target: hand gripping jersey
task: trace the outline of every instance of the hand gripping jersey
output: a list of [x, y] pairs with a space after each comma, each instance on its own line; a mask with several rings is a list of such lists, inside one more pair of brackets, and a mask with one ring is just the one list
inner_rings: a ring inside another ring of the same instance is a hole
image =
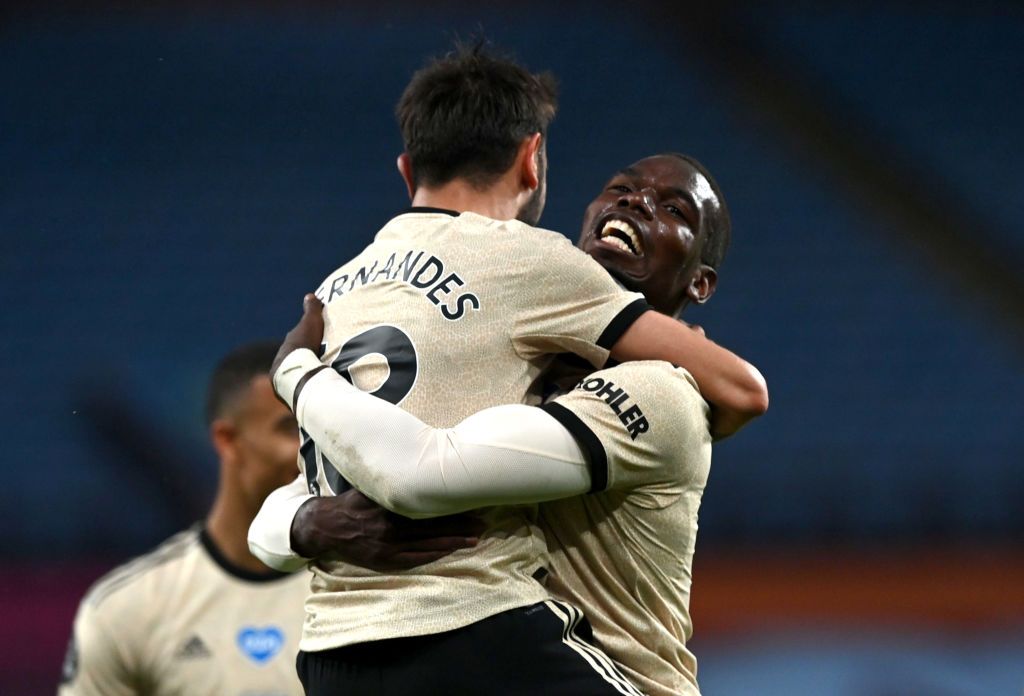
[[198, 526], [174, 536], [155, 550], [107, 574], [92, 587], [80, 605], [65, 662], [59, 696], [175, 696], [186, 693], [190, 696], [300, 696], [304, 692], [294, 670], [301, 629], [303, 601], [308, 591], [308, 574], [258, 576], [229, 565]]
[[[648, 306], [640, 295], [623, 291], [597, 263], [575, 248], [563, 236], [514, 221], [497, 221], [474, 214], [415, 209], [390, 221], [362, 253], [330, 275], [315, 293], [325, 304], [324, 360], [360, 388], [398, 405], [433, 426], [447, 427], [486, 407], [504, 403], [536, 403], [539, 399], [539, 379], [557, 353], [572, 352], [599, 366], [606, 361], [610, 347]], [[543, 563], [544, 541], [535, 523], [536, 507], [492, 507], [483, 512], [488, 528], [478, 546], [410, 571], [381, 573], [343, 563], [322, 561], [315, 565], [301, 648], [306, 651], [319, 651], [359, 642], [453, 630], [505, 610], [544, 601], [549, 595], [533, 577]], [[300, 449], [300, 466], [305, 470], [312, 493], [334, 495], [348, 485], [310, 439]]]

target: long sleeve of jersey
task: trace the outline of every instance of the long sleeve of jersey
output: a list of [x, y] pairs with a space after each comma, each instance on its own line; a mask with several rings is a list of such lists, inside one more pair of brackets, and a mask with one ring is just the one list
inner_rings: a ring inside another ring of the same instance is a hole
[[[344, 478], [370, 498], [390, 510], [411, 518], [439, 516], [492, 505], [541, 502], [581, 494], [591, 489], [591, 479], [588, 458], [569, 430], [541, 409], [523, 405], [507, 405], [484, 409], [449, 429], [434, 428], [400, 408], [357, 389], [333, 370], [320, 370], [305, 383], [295, 408], [299, 423]], [[279, 394], [290, 400], [300, 376], [321, 364], [310, 351], [297, 351], [284, 362], [276, 377]]]
[[300, 506], [307, 500], [313, 497], [308, 491], [305, 479], [301, 474], [291, 483], [272, 492], [265, 500], [249, 529], [248, 540], [250, 551], [265, 564], [272, 568], [286, 572], [294, 572], [310, 561], [298, 555], [291, 548], [290, 536], [291, 524]]

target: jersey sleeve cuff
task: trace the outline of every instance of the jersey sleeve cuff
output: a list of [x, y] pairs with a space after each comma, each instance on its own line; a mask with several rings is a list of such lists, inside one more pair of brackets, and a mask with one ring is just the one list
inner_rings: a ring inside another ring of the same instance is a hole
[[279, 397], [294, 408], [295, 393], [300, 382], [310, 371], [323, 366], [314, 352], [308, 349], [300, 348], [288, 354], [273, 376], [273, 386]]
[[576, 440], [587, 456], [590, 464], [591, 472], [591, 484], [590, 493], [600, 492], [606, 490], [608, 485], [608, 468], [607, 455], [603, 445], [592, 429], [571, 410], [556, 402], [551, 402], [538, 406], [543, 410], [558, 421]]
[[653, 308], [644, 298], [639, 298], [628, 305], [617, 314], [608, 325], [597, 340], [597, 345], [606, 350], [610, 350], [632, 324], [642, 315]]
[[306, 418], [309, 403], [314, 403], [313, 412], [322, 411], [321, 416], [338, 410], [338, 404], [337, 399], [345, 397], [352, 393], [364, 394], [336, 371], [328, 366], [322, 365], [306, 372], [300, 380], [296, 389], [293, 411], [300, 426], [309, 430]]
[[291, 546], [291, 525], [300, 507], [307, 501], [315, 497], [311, 493], [278, 501], [272, 511], [272, 516], [257, 528], [251, 527], [248, 540], [250, 551], [268, 566], [282, 572], [293, 572], [305, 566], [310, 560], [297, 554]]

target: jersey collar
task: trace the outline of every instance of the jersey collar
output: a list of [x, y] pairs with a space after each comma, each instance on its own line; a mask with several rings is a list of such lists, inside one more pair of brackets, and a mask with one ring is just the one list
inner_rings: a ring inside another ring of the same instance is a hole
[[424, 206], [412, 206], [401, 212], [400, 214], [415, 213], [430, 213], [445, 214], [453, 217], [457, 217], [461, 214], [460, 212], [447, 209]]
[[271, 569], [264, 572], [255, 572], [238, 566], [230, 562], [216, 545], [203, 524], [199, 531], [199, 540], [206, 552], [217, 566], [230, 576], [249, 582], [257, 583], [274, 581], [290, 576], [290, 574]]

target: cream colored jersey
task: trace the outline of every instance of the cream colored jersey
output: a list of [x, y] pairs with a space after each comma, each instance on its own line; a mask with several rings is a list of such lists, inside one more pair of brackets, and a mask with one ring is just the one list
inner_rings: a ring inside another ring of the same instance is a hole
[[78, 609], [58, 696], [120, 696], [124, 695], [181, 696], [298, 696], [304, 693], [294, 668], [310, 574], [260, 576], [229, 566], [198, 525], [173, 537], [152, 552], [110, 572], [91, 588]]
[[[606, 361], [609, 349], [647, 306], [640, 295], [623, 291], [600, 266], [562, 236], [515, 221], [497, 221], [474, 214], [415, 209], [391, 220], [360, 255], [331, 274], [315, 293], [325, 304], [325, 361], [358, 386], [400, 406], [432, 426], [447, 427], [484, 408], [508, 402], [537, 403], [539, 379], [558, 353], [573, 352], [598, 367]], [[549, 594], [533, 577], [544, 563], [545, 542], [535, 523], [535, 506], [489, 508], [482, 512], [488, 528], [477, 547], [405, 572], [381, 573], [339, 562], [321, 561], [315, 565], [301, 648], [316, 652], [353, 643], [450, 631], [506, 610], [546, 600]], [[348, 485], [309, 440], [299, 450], [312, 493], [335, 494]]]
[[592, 624], [600, 647], [622, 667], [625, 674], [649, 696], [698, 693], [695, 656], [685, 646], [692, 633], [689, 605], [692, 560], [696, 538], [698, 508], [710, 469], [711, 445], [708, 422], [709, 411], [689, 373], [664, 362], [631, 362], [586, 376], [576, 388], [542, 407], [570, 431], [589, 452], [593, 490], [602, 492], [541, 504], [540, 523], [547, 537], [552, 571], [547, 587], [556, 595], [581, 608]]

